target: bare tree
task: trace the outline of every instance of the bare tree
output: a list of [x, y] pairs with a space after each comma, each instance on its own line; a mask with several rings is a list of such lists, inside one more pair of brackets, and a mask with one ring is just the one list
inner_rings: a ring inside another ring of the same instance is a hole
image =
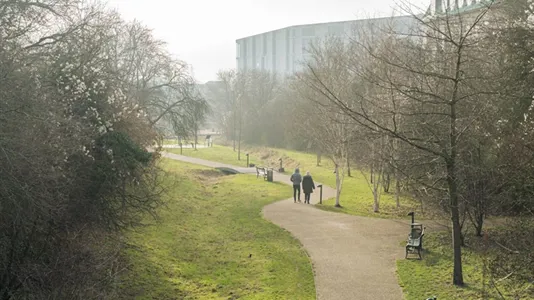
[[227, 137], [231, 139], [233, 143], [233, 150], [236, 151], [237, 114], [237, 105], [236, 84], [237, 74], [235, 70], [222, 70], [217, 73], [218, 80], [222, 81], [224, 88], [224, 96], [219, 100], [216, 108], [216, 112], [221, 126], [225, 132]]
[[[328, 96], [317, 84], [317, 77], [325, 81], [341, 95], [348, 95], [353, 83], [349, 71], [345, 68], [344, 59], [345, 46], [341, 40], [334, 38], [329, 38], [316, 45], [310, 45], [309, 52], [313, 59], [307, 62], [308, 70], [298, 74], [294, 86], [300, 97], [302, 103], [296, 108], [296, 113], [302, 116], [296, 119], [296, 126], [300, 126], [302, 131], [321, 153], [330, 157], [334, 163], [336, 178], [336, 206], [340, 207], [340, 197], [345, 174], [349, 167], [349, 157], [351, 145], [358, 133], [357, 124], [337, 106], [330, 103]], [[346, 107], [352, 107], [354, 102], [346, 97]]]
[[241, 149], [242, 142], [253, 143], [259, 144], [270, 131], [265, 129], [273, 125], [272, 117], [279, 110], [275, 104], [278, 94], [278, 83], [274, 75], [267, 72], [252, 70], [244, 72], [237, 72], [233, 70], [221, 71], [217, 75], [225, 87], [225, 96], [219, 100], [218, 110], [214, 112], [222, 122], [221, 126], [225, 129], [227, 137], [232, 139], [234, 150], [238, 152], [238, 159], [240, 159]]
[[[321, 75], [316, 67], [309, 65], [315, 87], [332, 104], [336, 106], [354, 121], [366, 129], [404, 142], [413, 149], [427, 154], [435, 173], [427, 179], [434, 180], [428, 187], [447, 193], [449, 198], [448, 206], [452, 222], [454, 258], [453, 283], [457, 285], [463, 285], [463, 276], [461, 258], [462, 235], [461, 231], [458, 178], [459, 147], [461, 147], [461, 139], [485, 106], [479, 102], [481, 96], [492, 92], [479, 89], [480, 85], [487, 78], [481, 78], [475, 73], [481, 69], [473, 68], [474, 61], [481, 64], [475, 55], [481, 24], [489, 9], [485, 7], [468, 18], [458, 14], [453, 15], [446, 13], [435, 18], [427, 19], [412, 15], [418, 21], [420, 29], [408, 34], [386, 37], [380, 40], [352, 40], [353, 49], [350, 62], [343, 66], [351, 71], [354, 79], [367, 83], [363, 91], [360, 87], [353, 89], [351, 97], [339, 92], [335, 84]], [[347, 104], [355, 101], [359, 104], [351, 106]]]
[[[165, 43], [153, 37], [151, 30], [137, 22], [116, 25], [116, 32], [120, 35], [118, 41], [110, 45], [109, 52], [114, 59], [115, 66], [129, 86], [129, 90], [143, 109], [149, 123], [153, 127], [160, 123], [165, 128], [169, 124], [186, 126], [188, 122], [179, 121], [186, 117], [184, 112], [196, 105], [200, 108], [207, 106], [204, 99], [199, 93], [194, 79], [190, 74], [189, 66], [184, 62], [172, 59], [170, 55], [165, 48]], [[187, 131], [191, 128], [183, 128], [183, 131]]]

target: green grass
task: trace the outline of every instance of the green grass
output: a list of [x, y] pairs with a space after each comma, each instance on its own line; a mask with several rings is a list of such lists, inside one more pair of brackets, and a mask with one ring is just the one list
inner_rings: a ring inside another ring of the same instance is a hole
[[278, 200], [290, 197], [288, 189], [278, 184], [269, 184], [250, 175], [222, 176], [218, 171], [170, 160], [162, 160], [166, 174], [163, 182], [168, 186], [167, 207], [160, 210], [158, 220], [127, 235], [128, 246], [124, 254], [130, 266], [122, 279], [121, 294], [127, 299], [269, 299], [281, 298], [302, 299], [316, 299], [312, 267], [308, 256], [299, 243], [287, 232], [262, 218], [261, 207]]
[[162, 145], [174, 145], [178, 144], [178, 140], [176, 139], [165, 139], [162, 141]]
[[[397, 261], [397, 270], [400, 284], [407, 300], [420, 300], [435, 296], [440, 300], [455, 299], [483, 299], [483, 277], [485, 282], [488, 299], [501, 299], [496, 290], [489, 287], [489, 271], [483, 276], [484, 264], [484, 255], [475, 247], [463, 248], [462, 256], [463, 272], [465, 287], [457, 287], [452, 284], [452, 275], [453, 265], [450, 233], [444, 232], [425, 234], [423, 260], [410, 260], [402, 259]], [[523, 290], [517, 299], [534, 299], [525, 288], [527, 283], [507, 282], [505, 286], [503, 282], [498, 285], [499, 289], [507, 299], [514, 299], [511, 291]]]
[[[400, 197], [400, 208], [397, 209], [393, 193], [382, 193], [380, 203], [380, 213], [373, 213], [373, 195], [363, 174], [354, 167], [350, 178], [345, 175], [340, 202], [343, 208], [336, 208], [334, 199], [323, 200], [323, 205], [316, 205], [319, 209], [357, 215], [387, 218], [405, 218], [407, 213], [420, 207], [419, 203], [405, 197]], [[244, 147], [242, 153], [249, 153], [251, 162], [260, 165], [265, 165], [279, 169], [279, 158], [283, 158], [283, 165], [287, 173], [292, 173], [295, 167], [299, 167], [303, 173], [310, 171], [315, 181], [321, 182], [335, 189], [335, 181], [334, 166], [331, 160], [323, 156], [321, 165], [317, 167], [315, 154], [306, 153], [282, 149], [250, 147]], [[242, 154], [242, 161], [237, 161], [237, 153], [230, 147], [214, 145], [215, 147], [195, 150], [189, 149], [183, 149], [184, 155], [235, 165], [246, 165], [246, 157]], [[180, 153], [180, 149], [165, 149], [174, 153]], [[423, 216], [419, 213], [419, 219]]]

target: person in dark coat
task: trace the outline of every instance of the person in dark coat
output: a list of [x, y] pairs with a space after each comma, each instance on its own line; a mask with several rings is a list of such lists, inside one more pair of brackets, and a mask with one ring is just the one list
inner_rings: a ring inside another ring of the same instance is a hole
[[310, 200], [311, 194], [315, 188], [315, 185], [311, 175], [310, 176], [310, 172], [308, 171], [302, 180], [302, 188], [305, 195], [305, 203], [310, 204]]
[[298, 195], [298, 202], [301, 202], [300, 197], [301, 191], [301, 187], [302, 177], [298, 168], [297, 169], [296, 167], [295, 172], [291, 177], [290, 180], [293, 184], [293, 191], [294, 201], [296, 204], [297, 200], [297, 193]]

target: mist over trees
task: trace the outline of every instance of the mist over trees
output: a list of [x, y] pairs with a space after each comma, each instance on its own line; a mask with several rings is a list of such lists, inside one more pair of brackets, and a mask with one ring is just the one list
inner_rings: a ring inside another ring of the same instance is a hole
[[172, 124], [175, 130], [189, 130], [206, 110], [206, 103], [197, 93], [194, 82], [185, 63], [174, 59], [166, 52], [164, 43], [154, 38], [150, 30], [137, 22], [125, 22], [114, 12], [106, 10], [100, 3], [74, 0], [48, 0], [38, 1], [13, 0], [0, 2], [0, 299], [59, 299], [116, 298], [114, 287], [118, 274], [124, 267], [120, 261], [121, 231], [138, 223], [144, 213], [153, 213], [160, 203], [162, 188], [158, 182], [159, 172], [155, 163], [159, 153], [146, 152], [159, 136], [162, 123]]
[[[227, 86], [225, 116], [221, 124], [227, 140], [239, 140], [240, 136], [246, 143], [291, 148], [321, 153], [334, 161], [337, 189], [341, 192], [343, 177], [351, 167], [363, 170], [375, 199], [373, 210], [379, 211], [380, 192], [389, 191], [391, 183], [395, 184], [395, 194], [406, 193], [419, 197], [424, 205], [438, 209], [450, 217], [454, 256], [452, 282], [456, 285], [464, 285], [461, 259], [462, 247], [467, 245], [465, 234], [471, 227], [478, 236], [484, 235], [484, 220], [489, 216], [516, 216], [510, 224], [510, 233], [522, 232], [516, 241], [503, 239], [500, 244], [511, 251], [509, 256], [494, 259], [491, 263], [493, 276], [510, 275], [531, 282], [534, 277], [532, 273], [517, 274], [511, 268], [519, 263], [534, 271], [534, 262], [530, 255], [534, 207], [532, 181], [534, 152], [533, 139], [532, 43], [533, 37], [533, 7], [531, 1], [486, 1], [470, 12], [445, 11], [434, 16], [411, 14], [418, 24], [410, 32], [381, 27], [379, 35], [361, 28], [357, 39], [326, 38], [308, 47], [309, 61], [303, 62], [304, 70], [291, 77], [281, 78], [258, 71], [224, 72], [219, 77]], [[338, 194], [336, 205], [341, 205]]]

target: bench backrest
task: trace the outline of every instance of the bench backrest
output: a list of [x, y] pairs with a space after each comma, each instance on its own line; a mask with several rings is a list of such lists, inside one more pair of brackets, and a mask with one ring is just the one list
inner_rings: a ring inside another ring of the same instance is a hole
[[422, 234], [422, 230], [419, 228], [412, 228], [410, 235], [410, 236], [412, 239], [416, 239], [420, 237]]

